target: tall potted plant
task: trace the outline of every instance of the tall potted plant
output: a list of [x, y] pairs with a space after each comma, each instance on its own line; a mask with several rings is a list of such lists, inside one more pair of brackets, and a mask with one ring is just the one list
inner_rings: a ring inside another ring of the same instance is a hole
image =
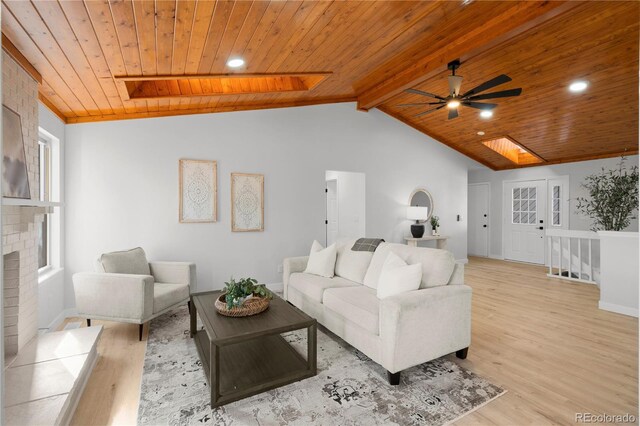
[[587, 176], [581, 186], [588, 191], [589, 197], [577, 197], [577, 211], [592, 219], [592, 231], [602, 230], [607, 231], [621, 231], [630, 225], [630, 219], [635, 219], [638, 208], [639, 193], [638, 182], [639, 175], [637, 166], [625, 167], [626, 158], [622, 157], [616, 168], [607, 170], [603, 167], [601, 172]]

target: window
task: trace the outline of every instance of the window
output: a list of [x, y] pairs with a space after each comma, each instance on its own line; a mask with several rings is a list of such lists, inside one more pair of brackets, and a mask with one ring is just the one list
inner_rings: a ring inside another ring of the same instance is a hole
[[41, 137], [38, 142], [39, 148], [39, 157], [38, 155], [40, 176], [39, 197], [40, 201], [50, 201], [50, 193], [51, 157], [50, 153], [51, 149], [49, 141]]
[[[39, 181], [39, 197], [40, 201], [49, 201], [51, 192], [51, 145], [50, 141], [41, 134], [38, 142], [39, 148], [38, 155], [40, 180]], [[46, 214], [40, 226], [38, 234], [38, 266], [41, 271], [51, 266], [50, 255], [50, 215]]]
[[554, 185], [552, 188], [552, 226], [561, 226], [561, 203], [560, 201], [561, 189], [560, 185]]
[[512, 224], [536, 224], [536, 215], [537, 209], [536, 205], [537, 195], [536, 187], [525, 187], [523, 188], [514, 188], [512, 194], [513, 194], [512, 201], [513, 208], [512, 211]]

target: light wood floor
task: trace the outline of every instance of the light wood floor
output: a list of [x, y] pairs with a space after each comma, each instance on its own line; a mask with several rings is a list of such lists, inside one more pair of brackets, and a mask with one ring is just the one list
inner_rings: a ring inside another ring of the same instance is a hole
[[[472, 343], [466, 361], [450, 358], [508, 390], [507, 394], [459, 420], [456, 424], [494, 424], [511, 425], [574, 424], [575, 413], [612, 414], [638, 413], [638, 319], [602, 311], [597, 308], [599, 292], [595, 286], [548, 279], [543, 267], [473, 257], [466, 269], [466, 281], [473, 289]], [[72, 425], [136, 424], [141, 373], [146, 345], [137, 339], [137, 326], [95, 321], [106, 326], [99, 346], [100, 358], [77, 409]]]

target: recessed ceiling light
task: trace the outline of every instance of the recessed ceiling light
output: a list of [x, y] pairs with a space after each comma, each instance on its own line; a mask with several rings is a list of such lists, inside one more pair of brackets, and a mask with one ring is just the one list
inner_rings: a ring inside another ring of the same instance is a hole
[[447, 107], [451, 109], [458, 108], [456, 107], [460, 106], [460, 102], [456, 100], [451, 100], [447, 103]]
[[245, 63], [243, 59], [239, 58], [234, 58], [229, 60], [228, 59], [227, 65], [232, 68], [236, 68], [241, 66]]
[[585, 81], [574, 81], [569, 85], [569, 89], [571, 92], [578, 93], [584, 91], [588, 87], [588, 83]]
[[481, 110], [480, 116], [483, 118], [491, 118], [493, 116], [493, 112], [490, 110], [483, 110], [482, 112]]
[[485, 134], [485, 132], [483, 131], [479, 131], [478, 130], [477, 135], [482, 136], [486, 135]]

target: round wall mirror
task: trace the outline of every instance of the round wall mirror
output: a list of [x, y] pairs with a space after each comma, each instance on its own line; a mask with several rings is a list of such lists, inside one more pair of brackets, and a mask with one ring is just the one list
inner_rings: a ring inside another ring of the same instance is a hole
[[419, 188], [413, 191], [409, 199], [409, 205], [411, 206], [428, 207], [428, 216], [425, 222], [429, 221], [433, 213], [434, 203], [431, 195], [425, 188]]

